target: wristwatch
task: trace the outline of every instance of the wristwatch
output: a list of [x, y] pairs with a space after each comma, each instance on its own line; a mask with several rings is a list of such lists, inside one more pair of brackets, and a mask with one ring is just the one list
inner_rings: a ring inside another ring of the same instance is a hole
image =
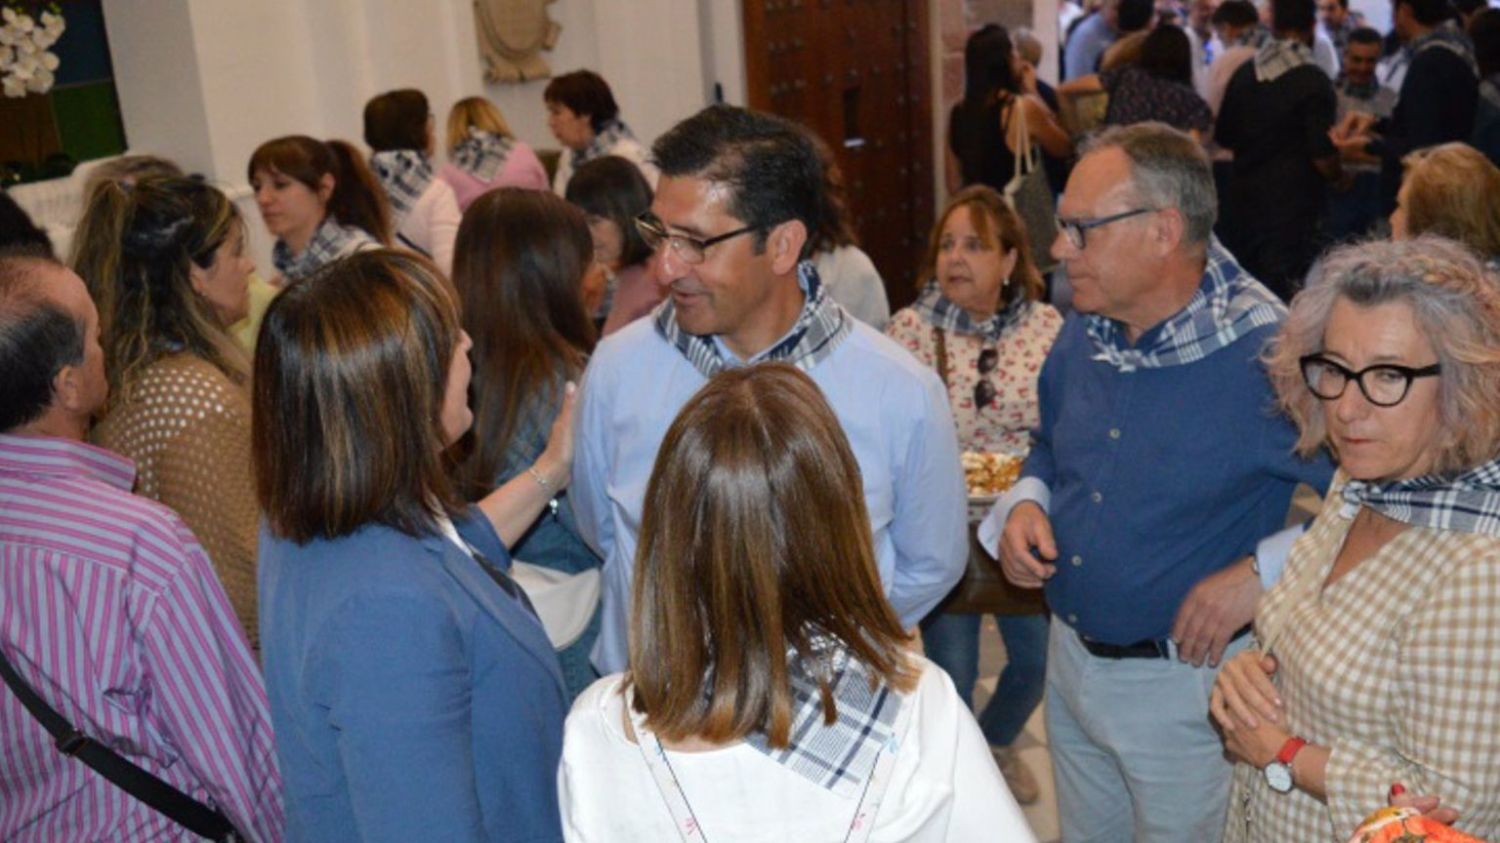
[[1308, 742], [1301, 737], [1291, 736], [1283, 745], [1273, 761], [1263, 768], [1263, 773], [1269, 787], [1275, 792], [1286, 793], [1293, 789], [1293, 779], [1292, 762], [1295, 756]]

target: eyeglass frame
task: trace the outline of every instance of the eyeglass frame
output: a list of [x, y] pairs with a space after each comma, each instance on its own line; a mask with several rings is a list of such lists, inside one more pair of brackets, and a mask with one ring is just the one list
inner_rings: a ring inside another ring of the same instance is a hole
[[[670, 232], [664, 223], [648, 211], [634, 217], [634, 223], [637, 230], [655, 254], [664, 244], [670, 247], [681, 260], [690, 265], [702, 264], [707, 258], [706, 251], [709, 247], [744, 234], [764, 230], [764, 226], [750, 225], [708, 238], [702, 239]], [[683, 247], [691, 247], [698, 257], [692, 257], [683, 251]]]
[[[1346, 367], [1320, 353], [1314, 353], [1299, 357], [1299, 368], [1304, 384], [1312, 395], [1322, 401], [1336, 401], [1344, 395], [1350, 382], [1356, 383], [1362, 396], [1373, 406], [1388, 408], [1401, 404], [1409, 394], [1412, 384], [1416, 379], [1440, 375], [1441, 363], [1435, 363], [1422, 367], [1413, 367], [1396, 364], [1377, 364], [1365, 367], [1357, 372]], [[1400, 397], [1389, 403], [1376, 400], [1364, 383], [1364, 375], [1377, 370], [1392, 371], [1403, 376], [1405, 384]], [[1344, 379], [1343, 387], [1334, 395], [1326, 395], [1318, 391], [1312, 384], [1307, 371], [1309, 363], [1318, 363], [1337, 371]]]
[[1143, 214], [1156, 212], [1163, 209], [1156, 208], [1140, 207], [1102, 217], [1090, 218], [1067, 218], [1055, 215], [1054, 220], [1059, 231], [1064, 234], [1071, 245], [1080, 251], [1086, 248], [1086, 234], [1090, 230], [1112, 223]]

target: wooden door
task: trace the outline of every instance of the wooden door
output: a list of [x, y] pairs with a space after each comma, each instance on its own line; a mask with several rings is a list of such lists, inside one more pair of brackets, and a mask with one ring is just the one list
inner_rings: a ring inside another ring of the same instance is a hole
[[916, 297], [913, 280], [933, 218], [933, 182], [927, 0], [743, 0], [748, 99], [751, 107], [785, 116], [810, 126], [829, 144], [843, 173], [849, 206], [861, 244], [881, 272], [894, 311]]

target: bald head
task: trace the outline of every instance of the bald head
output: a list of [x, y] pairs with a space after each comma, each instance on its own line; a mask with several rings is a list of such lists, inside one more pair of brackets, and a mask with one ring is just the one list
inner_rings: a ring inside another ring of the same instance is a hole
[[80, 277], [50, 258], [0, 255], [0, 432], [45, 434], [80, 438], [107, 395], [102, 350], [99, 345], [97, 312]]

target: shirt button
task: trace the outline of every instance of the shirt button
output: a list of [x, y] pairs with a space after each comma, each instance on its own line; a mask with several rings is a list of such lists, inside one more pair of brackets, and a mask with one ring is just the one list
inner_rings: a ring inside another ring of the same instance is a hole
[[1076, 567], [1081, 567], [1083, 563], [1082, 557], [1078, 555], [1074, 555], [1070, 560], [1071, 564]]
[[1121, 436], [1121, 431], [1117, 428], [1112, 428], [1109, 432], [1109, 438], [1114, 440], [1118, 440]]
[[1069, 623], [1076, 626], [1078, 619], [1076, 614], [1069, 613], [1067, 617]]
[[1102, 493], [1096, 491], [1091, 494], [1091, 500], [1096, 504], [1102, 502]]

